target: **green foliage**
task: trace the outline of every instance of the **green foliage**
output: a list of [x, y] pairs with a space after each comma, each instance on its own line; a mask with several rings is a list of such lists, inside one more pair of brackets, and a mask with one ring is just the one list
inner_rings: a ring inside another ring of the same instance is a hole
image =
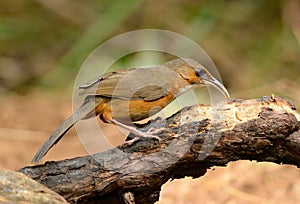
[[263, 95], [278, 94], [284, 95], [298, 101], [300, 93], [295, 87], [299, 86], [300, 80], [300, 66], [299, 26], [300, 10], [296, 12], [290, 4], [297, 0], [282, 1], [274, 0], [258, 1], [246, 0], [234, 1], [224, 0], [210, 1], [206, 0], [198, 1], [194, 0], [186, 1], [161, 1], [157, 0], [145, 1], [104, 1], [90, 0], [86, 1], [72, 0], [59, 0], [47, 1], [35, 0], [17, 1], [1, 0], [0, 8], [0, 85], [6, 89], [21, 92], [37, 86], [42, 86], [46, 88], [59, 88], [72, 85], [77, 72], [84, 60], [95, 48], [106, 40], [122, 33], [138, 29], [149, 28], [155, 28], [169, 30], [185, 35], [195, 41], [205, 49], [216, 64], [226, 85], [235, 96], [249, 98]]

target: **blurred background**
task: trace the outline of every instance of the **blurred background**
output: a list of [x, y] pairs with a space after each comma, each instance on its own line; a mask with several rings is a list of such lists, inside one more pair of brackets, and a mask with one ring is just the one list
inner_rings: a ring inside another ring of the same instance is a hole
[[[204, 0], [191, 0], [187, 1], [175, 0], [130, 1], [64, 0], [25, 0], [21, 1], [1, 0], [0, 5], [0, 118], [0, 168], [17, 169], [29, 164], [35, 152], [58, 124], [72, 113], [72, 91], [76, 75], [81, 65], [89, 54], [104, 41], [123, 33], [139, 29], [151, 28], [169, 30], [186, 36], [199, 44], [208, 54], [217, 66], [225, 85], [233, 98], [254, 98], [272, 94], [284, 96], [292, 100], [299, 109], [300, 105], [300, 0], [267, 0], [263, 1], [241, 0], [218, 0], [214, 1]], [[300, 203], [300, 185], [299, 172], [295, 167], [242, 161], [230, 164], [227, 168], [216, 168], [200, 179], [192, 179], [188, 178], [174, 181], [164, 185], [159, 203]], [[86, 154], [73, 129], [44, 159], [49, 160], [57, 160]]]

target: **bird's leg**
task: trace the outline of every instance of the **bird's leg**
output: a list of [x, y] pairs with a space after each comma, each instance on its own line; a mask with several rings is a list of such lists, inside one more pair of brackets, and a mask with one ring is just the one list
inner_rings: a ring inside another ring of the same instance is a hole
[[[135, 140], [141, 137], [152, 138], [154, 138], [160, 140], [160, 138], [159, 137], [152, 134], [148, 132], [144, 132], [140, 131], [133, 127], [129, 126], [117, 121], [118, 120], [110, 119], [109, 122], [113, 124], [117, 125], [133, 133], [137, 136], [139, 136], [135, 138], [132, 140], [137, 141]], [[130, 142], [132, 143], [131, 139]]]

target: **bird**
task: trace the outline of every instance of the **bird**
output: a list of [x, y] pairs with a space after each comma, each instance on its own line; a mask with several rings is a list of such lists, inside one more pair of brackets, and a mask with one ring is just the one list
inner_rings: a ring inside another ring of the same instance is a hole
[[148, 118], [157, 113], [182, 94], [194, 87], [200, 87], [208, 85], [212, 85], [222, 93], [226, 98], [230, 98], [229, 93], [222, 83], [217, 80], [206, 68], [196, 61], [188, 58], [177, 58], [158, 65], [153, 65], [146, 67], [139, 68], [121, 69], [103, 74], [95, 80], [87, 83], [79, 87], [80, 91], [80, 95], [84, 96], [84, 100], [81, 106], [55, 130], [39, 149], [32, 160], [32, 163], [40, 162], [46, 154], [65, 134], [74, 124], [81, 120], [92, 118], [97, 116], [105, 123], [113, 124], [130, 131], [136, 135], [136, 138], [145, 137], [150, 137], [159, 138], [151, 133], [143, 132], [133, 127], [134, 123]]

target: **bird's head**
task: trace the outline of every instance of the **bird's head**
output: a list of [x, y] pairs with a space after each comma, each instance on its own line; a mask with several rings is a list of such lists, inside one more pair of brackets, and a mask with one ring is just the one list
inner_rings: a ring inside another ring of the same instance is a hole
[[179, 59], [172, 60], [164, 64], [163, 65], [171, 69], [176, 72], [190, 84], [201, 85], [211, 85], [221, 92], [226, 98], [230, 98], [230, 96], [227, 90], [222, 83], [212, 76], [206, 68], [205, 68], [199, 63], [193, 60], [184, 58], [177, 58]]

